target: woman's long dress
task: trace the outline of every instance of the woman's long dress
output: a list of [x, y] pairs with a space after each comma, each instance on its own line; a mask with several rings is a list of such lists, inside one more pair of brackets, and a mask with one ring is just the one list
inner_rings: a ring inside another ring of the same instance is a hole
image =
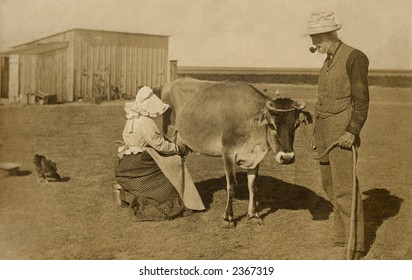
[[125, 155], [120, 159], [115, 169], [115, 175], [118, 182], [123, 188], [124, 192], [124, 202], [130, 205], [135, 220], [140, 221], [156, 221], [163, 220], [175, 217], [182, 213], [184, 209], [184, 205], [177, 191], [163, 173], [147, 151], [143, 151], [142, 153]]

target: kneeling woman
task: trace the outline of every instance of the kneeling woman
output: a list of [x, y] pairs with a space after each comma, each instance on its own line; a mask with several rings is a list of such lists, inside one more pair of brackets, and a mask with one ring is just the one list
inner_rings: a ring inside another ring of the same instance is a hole
[[180, 156], [184, 156], [187, 151], [187, 147], [183, 145], [177, 145], [164, 139], [161, 135], [154, 119], [165, 112], [169, 106], [161, 101], [153, 92], [150, 87], [145, 86], [139, 90], [136, 96], [136, 100], [125, 104], [126, 122], [123, 132], [124, 145], [118, 149], [119, 159], [115, 171], [116, 178], [121, 187], [121, 198], [123, 202], [129, 204], [135, 221], [157, 221], [174, 218], [183, 215], [185, 210], [204, 210], [204, 206], [189, 174]]

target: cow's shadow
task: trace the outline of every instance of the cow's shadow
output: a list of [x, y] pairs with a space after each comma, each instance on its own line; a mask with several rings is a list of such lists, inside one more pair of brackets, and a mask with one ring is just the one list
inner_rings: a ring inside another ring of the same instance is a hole
[[[269, 210], [260, 216], [263, 218], [279, 209], [300, 210], [308, 210], [311, 214], [313, 220], [327, 220], [334, 209], [330, 202], [309, 189], [305, 187], [283, 181], [270, 176], [258, 176], [258, 190], [257, 194], [258, 210], [269, 208]], [[364, 199], [363, 200], [365, 224], [365, 247], [367, 253], [376, 238], [376, 232], [386, 219], [398, 215], [403, 199], [393, 195], [385, 188], [375, 188], [370, 190], [363, 192]], [[215, 192], [226, 188], [226, 178], [224, 176], [219, 178], [215, 178], [196, 183], [197, 188], [206, 208], [209, 209], [213, 201], [213, 196]], [[242, 172], [237, 172], [236, 177], [239, 185], [235, 193], [235, 198], [241, 200], [247, 200], [249, 196], [247, 186], [247, 179], [246, 174]]]
[[[266, 208], [270, 209], [261, 214], [262, 219], [268, 215], [275, 212], [280, 209], [301, 210], [308, 210], [311, 214], [313, 220], [324, 220], [328, 219], [333, 209], [331, 203], [316, 193], [305, 187], [283, 181], [270, 176], [263, 176], [259, 175], [257, 183], [258, 185], [258, 191], [256, 195], [256, 199], [258, 204], [258, 211]], [[197, 188], [206, 208], [209, 209], [213, 201], [213, 195], [216, 191], [226, 189], [226, 177], [224, 176], [219, 178], [215, 178], [196, 183]], [[245, 172], [238, 172], [236, 175], [238, 187], [235, 191], [235, 198], [241, 200], [248, 200], [249, 196], [247, 185], [247, 177]]]
[[376, 237], [376, 232], [386, 219], [396, 216], [399, 212], [401, 204], [403, 200], [397, 196], [391, 195], [387, 189], [383, 188], [376, 188], [363, 192], [364, 197], [363, 204], [364, 208], [365, 226], [365, 248], [368, 252]]

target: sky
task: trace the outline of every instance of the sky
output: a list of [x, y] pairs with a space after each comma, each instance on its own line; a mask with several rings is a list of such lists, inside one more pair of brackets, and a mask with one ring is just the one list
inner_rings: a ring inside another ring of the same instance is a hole
[[178, 60], [178, 65], [183, 66], [269, 67], [274, 68], [319, 68], [324, 59], [323, 55], [310, 53], [308, 49], [311, 45], [310, 37], [302, 37], [307, 26], [310, 13], [316, 11], [334, 11], [336, 22], [344, 26], [337, 34], [344, 42], [363, 51], [370, 59], [370, 69], [391, 69], [412, 70], [412, 0], [236, 0], [0, 0], [0, 51], [9, 50], [11, 47], [75, 28], [83, 28], [127, 32], [169, 35], [169, 59]]

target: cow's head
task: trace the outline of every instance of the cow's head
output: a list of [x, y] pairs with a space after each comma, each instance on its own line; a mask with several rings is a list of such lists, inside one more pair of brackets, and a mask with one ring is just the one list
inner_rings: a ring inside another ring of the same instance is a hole
[[295, 135], [295, 131], [301, 123], [307, 124], [312, 121], [309, 112], [302, 111], [306, 105], [302, 102], [298, 102], [288, 98], [279, 98], [274, 100], [270, 99], [266, 101], [262, 116], [260, 120], [261, 124], [267, 125], [267, 141], [276, 154], [276, 161], [281, 164], [290, 164], [294, 162], [295, 156], [293, 145]]

